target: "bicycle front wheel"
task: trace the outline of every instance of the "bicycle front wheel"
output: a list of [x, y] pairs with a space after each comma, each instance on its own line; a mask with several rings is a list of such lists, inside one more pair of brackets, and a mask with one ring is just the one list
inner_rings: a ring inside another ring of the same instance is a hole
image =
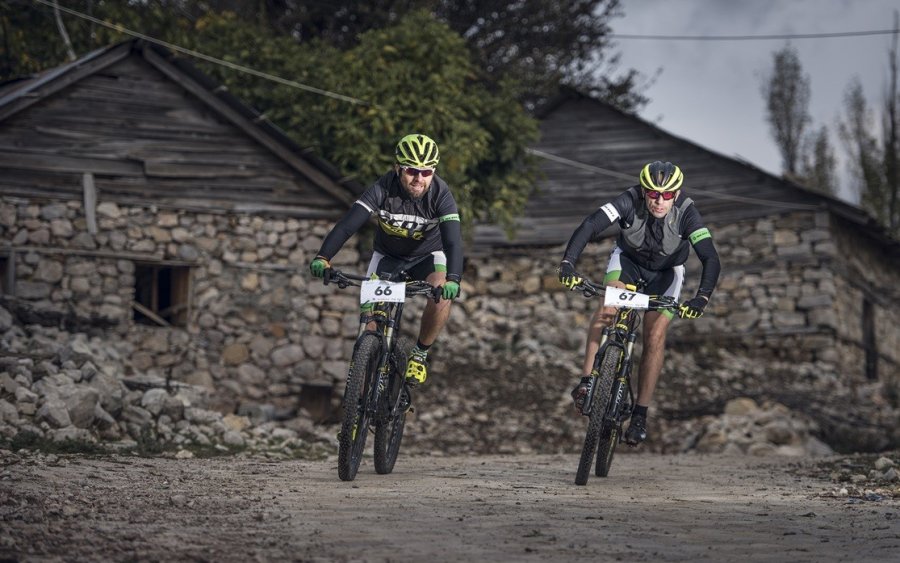
[[388, 474], [392, 472], [397, 458], [405, 427], [406, 415], [411, 398], [404, 382], [406, 362], [410, 348], [409, 342], [404, 338], [396, 342], [391, 363], [391, 377], [388, 391], [383, 398], [385, 415], [376, 422], [374, 444], [374, 461], [376, 472], [380, 474]]
[[[608, 476], [617, 444], [619, 439], [620, 427], [618, 421], [618, 411], [620, 407], [618, 404], [614, 414], [614, 420], [606, 421], [600, 433], [600, 439], [597, 452], [595, 475], [601, 477]], [[622, 351], [616, 347], [614, 352], [607, 354], [601, 367], [601, 379], [609, 380], [609, 388], [611, 392], [613, 382], [617, 374]], [[615, 400], [612, 396], [609, 400]]]
[[368, 389], [373, 383], [377, 374], [381, 341], [376, 334], [363, 334], [357, 342], [348, 375], [343, 401], [344, 414], [341, 427], [339, 442], [338, 473], [341, 480], [350, 481], [355, 478], [362, 458], [368, 431], [368, 416], [367, 409]]
[[608, 346], [600, 363], [600, 372], [593, 382], [594, 390], [588, 427], [576, 475], [575, 485], [586, 485], [594, 457], [602, 437], [608, 434], [605, 422], [605, 415], [609, 404], [615, 369], [623, 350], [615, 346]]

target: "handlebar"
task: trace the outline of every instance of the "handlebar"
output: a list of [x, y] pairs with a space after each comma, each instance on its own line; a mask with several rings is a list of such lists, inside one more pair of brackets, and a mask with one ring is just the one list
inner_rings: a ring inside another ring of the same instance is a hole
[[[361, 282], [371, 280], [371, 277], [350, 273], [341, 272], [341, 271], [329, 268], [324, 271], [323, 282], [326, 286], [330, 283], [336, 283], [339, 288], [343, 289], [349, 286], [360, 286]], [[437, 303], [441, 299], [442, 293], [442, 286], [434, 286], [425, 281], [413, 280], [405, 280], [406, 295], [425, 295], [431, 298]]]
[[[647, 310], [676, 309], [681, 305], [674, 297], [663, 295], [648, 295], [649, 299], [649, 305]], [[595, 283], [582, 276], [582, 282], [574, 287], [572, 291], [581, 291], [586, 298], [597, 297], [605, 294], [607, 287]], [[643, 284], [639, 281], [638, 288], [642, 289]], [[628, 290], [641, 292], [639, 289], [630, 289]]]

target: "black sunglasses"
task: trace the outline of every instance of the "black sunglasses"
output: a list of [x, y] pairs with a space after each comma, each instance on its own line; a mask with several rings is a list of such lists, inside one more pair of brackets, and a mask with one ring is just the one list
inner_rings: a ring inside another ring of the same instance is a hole
[[645, 195], [650, 199], [656, 200], [662, 197], [663, 200], [668, 201], [674, 199], [677, 193], [676, 191], [663, 192], [659, 192], [651, 190], [645, 190]]
[[423, 177], [429, 177], [434, 173], [434, 169], [419, 169], [412, 167], [400, 167], [404, 172], [410, 176], [420, 175]]

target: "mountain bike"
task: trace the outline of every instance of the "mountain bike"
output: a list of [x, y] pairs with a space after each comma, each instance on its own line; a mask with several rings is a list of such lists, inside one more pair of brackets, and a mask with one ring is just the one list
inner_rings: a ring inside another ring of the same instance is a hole
[[378, 279], [327, 269], [323, 280], [325, 284], [335, 283], [342, 289], [352, 285], [360, 287], [361, 303], [371, 305], [371, 309], [363, 311], [360, 316], [360, 332], [354, 346], [343, 397], [343, 416], [339, 438], [338, 473], [341, 480], [352, 481], [357, 474], [370, 427], [374, 429], [374, 463], [377, 474], [388, 474], [393, 470], [399, 451], [407, 414], [412, 411], [412, 395], [405, 379], [405, 369], [410, 346], [408, 340], [395, 336], [400, 332], [402, 311], [406, 297], [413, 295], [424, 295], [438, 302], [442, 288], [423, 281], [409, 281], [404, 271], [393, 277], [401, 280]]
[[590, 418], [575, 480], [576, 485], [586, 485], [595, 452], [597, 456], [595, 474], [601, 478], [608, 475], [617, 444], [621, 441], [623, 423], [630, 418], [634, 403], [634, 397], [630, 382], [631, 370], [633, 362], [632, 354], [640, 323], [639, 310], [651, 310], [676, 309], [680, 305], [674, 298], [666, 296], [652, 296], [640, 293], [646, 283], [642, 280], [625, 288], [603, 287], [585, 279], [573, 289], [588, 298], [605, 295], [605, 306], [617, 307], [613, 324], [604, 328], [591, 373], [591, 380], [581, 413]]

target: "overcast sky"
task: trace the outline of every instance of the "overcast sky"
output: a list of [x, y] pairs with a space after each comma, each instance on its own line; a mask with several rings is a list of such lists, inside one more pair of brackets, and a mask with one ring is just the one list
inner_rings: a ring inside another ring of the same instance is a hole
[[[622, 69], [633, 68], [650, 77], [661, 68], [662, 72], [646, 94], [652, 100], [638, 115], [669, 132], [727, 156], [740, 157], [769, 172], [781, 174], [781, 158], [770, 133], [761, 92], [762, 77], [772, 72], [774, 51], [786, 46], [787, 40], [743, 41], [673, 41], [618, 38]], [[622, 0], [625, 16], [612, 21], [613, 34], [710, 35], [812, 34], [892, 29], [894, 9], [900, 9], [899, 0]], [[859, 77], [870, 106], [881, 107], [888, 78], [888, 54], [891, 44], [891, 34], [883, 35], [834, 38], [794, 39], [790, 43], [797, 50], [804, 72], [809, 76], [811, 85], [810, 111], [814, 129], [827, 125], [836, 154], [843, 157], [844, 149], [836, 134], [835, 122], [843, 109], [843, 96], [853, 75]], [[856, 202], [857, 196], [842, 185], [840, 196]]]

